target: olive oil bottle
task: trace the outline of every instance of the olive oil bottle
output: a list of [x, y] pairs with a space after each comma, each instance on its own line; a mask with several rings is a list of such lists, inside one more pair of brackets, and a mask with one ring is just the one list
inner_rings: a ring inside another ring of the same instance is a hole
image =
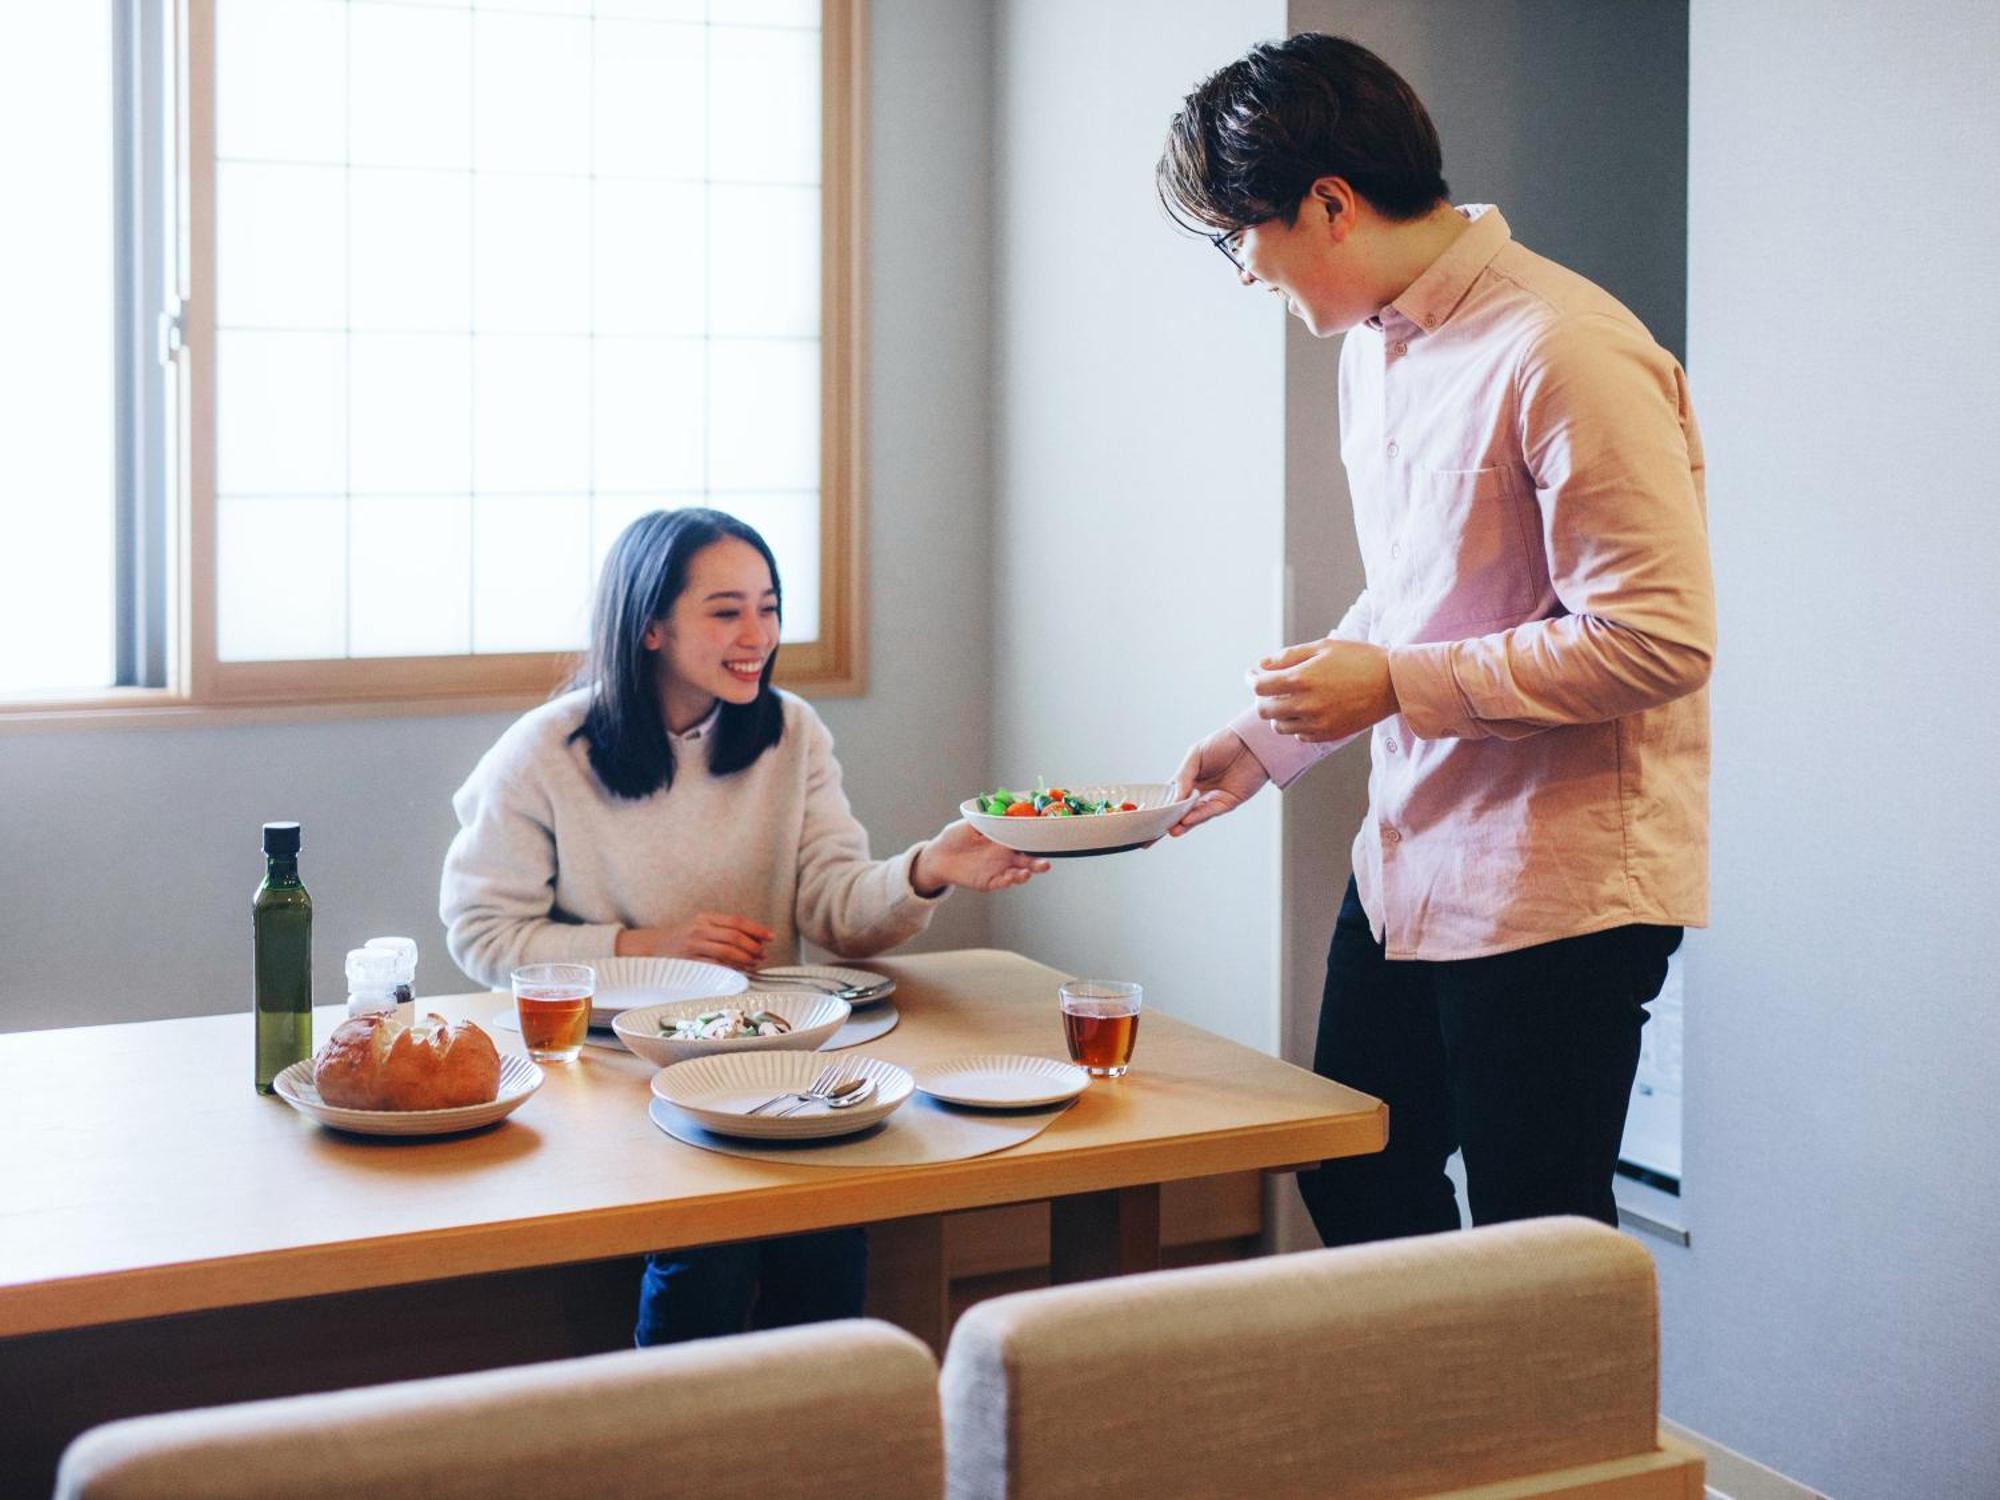
[[311, 959], [312, 900], [299, 877], [300, 824], [293, 822], [273, 822], [262, 825], [266, 874], [253, 899], [254, 1007], [256, 1047], [256, 1088], [260, 1093], [271, 1094], [275, 1077], [287, 1067], [310, 1056], [312, 1039]]

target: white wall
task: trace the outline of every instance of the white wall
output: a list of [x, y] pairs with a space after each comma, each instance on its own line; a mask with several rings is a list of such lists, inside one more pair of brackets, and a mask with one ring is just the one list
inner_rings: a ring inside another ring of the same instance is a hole
[[[302, 871], [315, 900], [315, 997], [339, 1000], [343, 951], [371, 934], [406, 932], [421, 946], [420, 988], [436, 993], [471, 987], [449, 962], [436, 915], [437, 870], [455, 825], [448, 797], [508, 719], [494, 715], [175, 729], [0, 733], [0, 1031], [225, 1011], [248, 1004], [249, 899], [261, 875], [260, 822], [294, 816], [304, 823]], [[881, 853], [933, 832], [986, 772], [989, 583], [987, 565], [988, 8], [976, 0], [874, 0], [871, 196], [870, 690], [865, 697], [820, 704], [836, 736], [851, 798]], [[959, 896], [946, 904], [922, 946], [962, 946], [986, 941], [986, 898]]]
[[1707, 441], [1721, 631], [1714, 687], [1714, 921], [1687, 969], [1686, 1202], [1692, 1250], [1661, 1256], [1667, 1353], [1665, 1407], [1676, 1418], [1843, 1500], [1988, 1500], [2000, 1492], [2000, 1176], [1992, 1127], [2000, 1035], [1992, 936], [2000, 906], [1993, 643], [2000, 630], [2000, 521], [1987, 442], [1999, 380], [2000, 279], [1993, 270], [2000, 215], [1988, 185], [2000, 167], [2000, 108], [1991, 89], [2000, 10], [1939, 0], [1898, 6], [1693, 1], [1691, 30], [1689, 370]]
[[[1283, 416], [1282, 328], [1276, 303], [1237, 287], [1214, 249], [1171, 228], [1156, 203], [1152, 174], [1170, 116], [1198, 79], [1285, 26], [1283, 3], [1012, 0], [999, 9], [995, 127], [995, 606], [991, 778], [1009, 782], [1167, 779], [1191, 741], [1218, 727], [1248, 699], [1243, 671], [1278, 640], [1282, 534]], [[1066, 969], [1141, 981], [1159, 1008], [1258, 1046], [1276, 1047], [1279, 883], [1276, 798], [1266, 796], [1241, 812], [1143, 853], [1065, 862], [995, 912], [995, 939]]]

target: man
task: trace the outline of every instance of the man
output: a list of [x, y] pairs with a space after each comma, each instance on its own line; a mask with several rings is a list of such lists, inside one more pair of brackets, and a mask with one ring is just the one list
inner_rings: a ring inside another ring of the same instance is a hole
[[1436, 130], [1410, 87], [1373, 53], [1340, 38], [1303, 34], [1253, 51], [1201, 84], [1173, 120], [1157, 178], [1170, 213], [1205, 227], [1247, 286], [1269, 289], [1319, 337], [1341, 334], [1338, 417], [1367, 586], [1331, 635], [1266, 658], [1253, 678], [1254, 707], [1191, 750], [1176, 777], [1182, 793], [1201, 793], [1175, 835], [1238, 806], [1272, 780], [1282, 787], [1351, 738], [1371, 738], [1369, 805], [1329, 952], [1314, 1068], [1388, 1101], [1391, 1138], [1383, 1154], [1323, 1164], [1300, 1184], [1322, 1238], [1332, 1245], [1457, 1227], [1460, 1217], [1445, 1161], [1461, 1147], [1474, 1222], [1573, 1212], [1616, 1223], [1612, 1179], [1646, 1011], [1685, 926], [1707, 921], [1707, 683], [1715, 638], [1699, 440], [1680, 367], [1611, 295], [1516, 244], [1496, 207], [1449, 205]]

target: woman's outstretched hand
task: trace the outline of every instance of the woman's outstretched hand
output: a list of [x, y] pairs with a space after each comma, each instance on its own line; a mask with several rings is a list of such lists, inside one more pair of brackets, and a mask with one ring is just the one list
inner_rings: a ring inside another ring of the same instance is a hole
[[986, 838], [962, 819], [950, 823], [921, 849], [911, 869], [912, 884], [921, 896], [936, 896], [953, 885], [987, 893], [1023, 884], [1034, 874], [1046, 873], [1051, 867], [1047, 860], [1011, 850]]
[[670, 956], [701, 960], [747, 970], [763, 965], [766, 947], [777, 935], [774, 930], [749, 918], [727, 914], [704, 912], [684, 923], [673, 926], [622, 930], [615, 939], [615, 953], [621, 956]]

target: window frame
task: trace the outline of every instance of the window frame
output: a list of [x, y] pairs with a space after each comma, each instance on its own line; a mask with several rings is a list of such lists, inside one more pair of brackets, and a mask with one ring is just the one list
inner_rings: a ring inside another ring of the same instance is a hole
[[[167, 0], [152, 21], [171, 27], [172, 89], [173, 169], [152, 196], [171, 194], [176, 212], [156, 220], [139, 163], [164, 149], [145, 128], [120, 132], [119, 191], [131, 195], [143, 251], [173, 235], [175, 300], [147, 306], [142, 275], [121, 274], [121, 439], [120, 545], [121, 681], [152, 671], [165, 686], [92, 689], [30, 700], [0, 700], [0, 726], [74, 727], [81, 723], [342, 717], [347, 715], [494, 711], [542, 702], [563, 683], [578, 658], [569, 652], [230, 662], [218, 660], [216, 643], [215, 160], [215, 0]], [[867, 0], [822, 0], [820, 627], [818, 639], [784, 645], [775, 681], [816, 697], [859, 695], [865, 688], [865, 79]], [[119, 74], [145, 88], [141, 30], [120, 41]], [[153, 6], [124, 0], [138, 29]], [[155, 329], [163, 368], [146, 372]], [[154, 257], [153, 287], [166, 285], [165, 270]]]

